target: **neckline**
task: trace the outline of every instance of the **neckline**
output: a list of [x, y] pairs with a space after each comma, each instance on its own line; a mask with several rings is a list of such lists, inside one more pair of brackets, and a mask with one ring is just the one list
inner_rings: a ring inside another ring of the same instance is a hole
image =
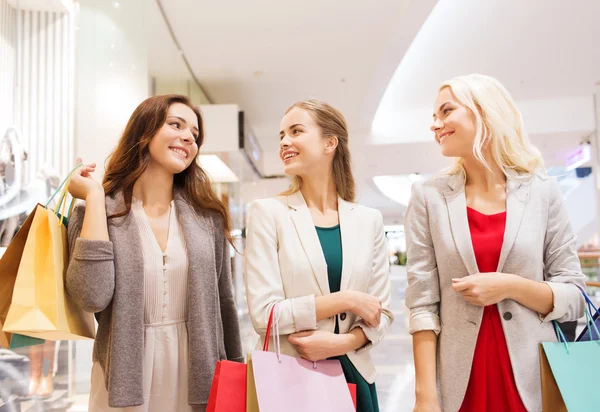
[[505, 209], [505, 211], [492, 214], [486, 214], [479, 211], [475, 209], [468, 206], [467, 205], [467, 210], [470, 211], [474, 212], [479, 215], [487, 217], [495, 217], [499, 216], [504, 215], [507, 213]]
[[328, 231], [329, 230], [335, 230], [339, 228], [340, 226], [339, 222], [337, 225], [329, 227], [324, 227], [316, 226], [315, 224], [315, 228], [318, 230]]
[[154, 245], [161, 254], [161, 255], [166, 256], [168, 251], [170, 250], [170, 246], [172, 237], [172, 233], [174, 228], [174, 224], [178, 224], [174, 220], [175, 215], [174, 206], [175, 208], [174, 201], [172, 201], [169, 208], [169, 212], [164, 215], [168, 215], [167, 241], [165, 245], [165, 249], [163, 250], [154, 232], [150, 223], [150, 219], [143, 208], [143, 204], [140, 200], [139, 203], [136, 203], [139, 211], [141, 215], [142, 221], [144, 225], [152, 236]]

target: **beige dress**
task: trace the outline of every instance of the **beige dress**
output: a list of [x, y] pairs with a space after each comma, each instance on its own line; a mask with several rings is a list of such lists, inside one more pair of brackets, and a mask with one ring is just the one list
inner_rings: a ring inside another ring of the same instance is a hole
[[198, 411], [204, 408], [191, 408], [188, 404], [188, 336], [186, 323], [187, 315], [187, 281], [188, 263], [186, 246], [177, 217], [175, 203], [171, 201], [167, 246], [163, 253], [152, 230], [141, 201], [133, 199], [131, 210], [139, 229], [144, 259], [144, 306], [145, 327], [144, 352], [144, 405], [125, 408], [110, 408], [102, 370], [100, 364], [94, 363], [92, 371], [91, 388], [89, 412], [115, 411], [132, 412]]

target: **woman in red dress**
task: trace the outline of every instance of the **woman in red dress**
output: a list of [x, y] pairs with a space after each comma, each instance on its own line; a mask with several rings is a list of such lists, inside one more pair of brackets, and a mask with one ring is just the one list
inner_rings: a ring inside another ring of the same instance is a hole
[[584, 306], [580, 288], [584, 288], [584, 279], [576, 252], [575, 241], [557, 182], [545, 175], [542, 157], [524, 133], [521, 116], [508, 92], [497, 80], [484, 75], [469, 75], [450, 80], [441, 86], [434, 107], [432, 130], [444, 156], [456, 158], [456, 163], [451, 169], [433, 178], [415, 184], [405, 219], [408, 262], [408, 285], [405, 301], [410, 310], [410, 332], [413, 336], [416, 383], [416, 411], [541, 411], [541, 395], [538, 348], [541, 341], [556, 341], [551, 320], [570, 321], [582, 316]]

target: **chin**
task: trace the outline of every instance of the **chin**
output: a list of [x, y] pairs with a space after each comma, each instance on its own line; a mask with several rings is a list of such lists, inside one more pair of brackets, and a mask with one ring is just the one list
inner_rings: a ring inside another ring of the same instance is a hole
[[445, 147], [441, 147], [441, 152], [442, 156], [451, 158], [460, 157], [455, 150], [450, 149], [452, 148]]
[[180, 163], [173, 162], [169, 162], [166, 164], [164, 164], [164, 168], [168, 171], [173, 174], [178, 174], [186, 170], [189, 166], [190, 165], [184, 165]]
[[292, 177], [298, 175], [298, 171], [301, 170], [295, 165], [284, 166], [284, 174], [290, 177]]

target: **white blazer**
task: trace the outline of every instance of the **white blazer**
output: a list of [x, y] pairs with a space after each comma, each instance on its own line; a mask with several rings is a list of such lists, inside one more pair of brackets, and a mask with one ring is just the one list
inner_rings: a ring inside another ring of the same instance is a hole
[[[335, 317], [316, 321], [315, 297], [330, 294], [326, 263], [319, 239], [308, 207], [301, 193], [296, 194], [254, 201], [250, 206], [246, 246], [244, 254], [244, 275], [249, 312], [254, 328], [261, 337], [256, 347], [262, 347], [270, 310], [273, 304], [278, 303], [280, 335], [285, 335], [308, 330], [321, 330], [333, 332], [335, 327]], [[339, 199], [338, 204], [343, 253], [341, 291], [352, 290], [367, 293], [381, 298], [383, 308], [380, 325], [375, 328], [368, 327], [363, 320], [349, 312], [339, 315], [339, 333], [346, 333], [357, 327], [361, 327], [370, 343], [364, 347], [347, 355], [362, 376], [370, 383], [374, 382], [376, 375], [369, 349], [380, 341], [394, 319], [390, 309], [390, 294], [389, 265], [382, 217], [379, 211]], [[282, 353], [293, 356], [299, 356], [294, 347], [285, 338], [281, 340]]]

